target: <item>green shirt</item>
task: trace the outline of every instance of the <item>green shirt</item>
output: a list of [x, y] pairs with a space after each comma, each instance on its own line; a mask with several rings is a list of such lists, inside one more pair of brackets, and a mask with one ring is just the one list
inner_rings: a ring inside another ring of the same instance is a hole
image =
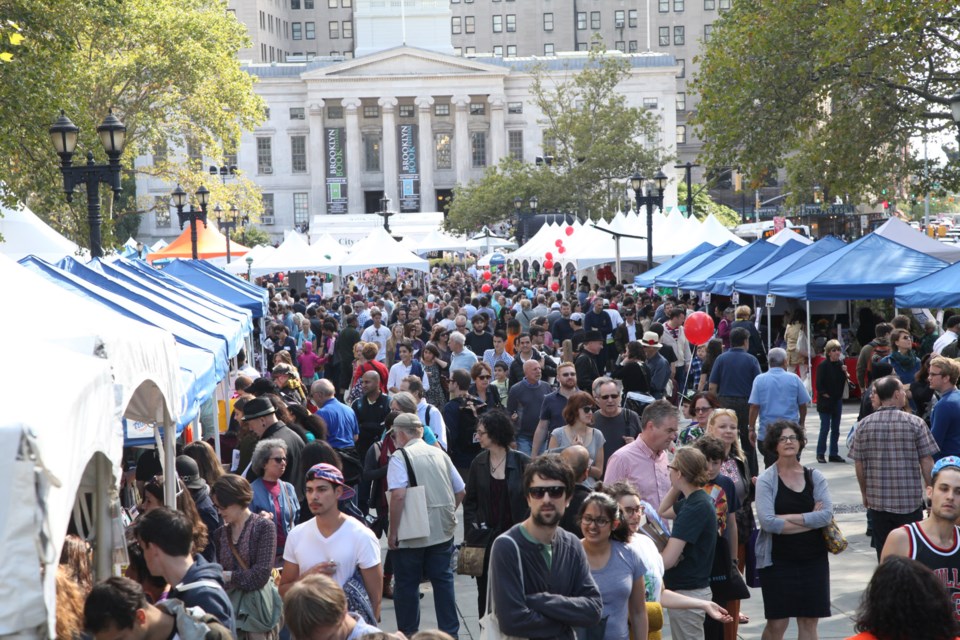
[[533, 538], [523, 525], [521, 523], [519, 529], [524, 538], [533, 543], [536, 544], [544, 559], [548, 569], [548, 571], [552, 570], [552, 563], [553, 549], [552, 544], [544, 544]]

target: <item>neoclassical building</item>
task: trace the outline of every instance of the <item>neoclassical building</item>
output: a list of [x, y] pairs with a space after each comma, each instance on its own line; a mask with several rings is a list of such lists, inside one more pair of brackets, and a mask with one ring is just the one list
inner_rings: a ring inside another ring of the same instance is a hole
[[[547, 57], [509, 58], [468, 58], [402, 45], [355, 58], [316, 58], [308, 62], [246, 65], [248, 72], [257, 76], [255, 88], [269, 106], [263, 125], [242, 135], [236, 161], [238, 168], [261, 187], [266, 212], [260, 226], [279, 239], [285, 229], [309, 227], [311, 234], [334, 230], [337, 220], [328, 216], [375, 213], [381, 209], [381, 197], [389, 198], [389, 210], [404, 213], [441, 211], [455, 185], [481, 178], [485, 170], [507, 155], [531, 163], [550, 155], [550, 140], [544, 140], [544, 121], [531, 97], [531, 67], [541, 65], [549, 75], [564, 76], [579, 71], [589, 59], [584, 51]], [[656, 53], [629, 54], [613, 51], [628, 62], [630, 71], [620, 88], [629, 104], [657, 111], [662, 126], [657, 140], [649, 140], [676, 155], [676, 62], [671, 55]], [[145, 215], [139, 234], [146, 240], [176, 236], [179, 230], [162, 209], [163, 198], [169, 194], [173, 185], [145, 177], [137, 182], [138, 197], [154, 197], [161, 208], [159, 215]], [[676, 203], [676, 180], [671, 180], [666, 205]], [[672, 178], [676, 173], [671, 162], [664, 170]], [[381, 219], [371, 214], [371, 224]]]

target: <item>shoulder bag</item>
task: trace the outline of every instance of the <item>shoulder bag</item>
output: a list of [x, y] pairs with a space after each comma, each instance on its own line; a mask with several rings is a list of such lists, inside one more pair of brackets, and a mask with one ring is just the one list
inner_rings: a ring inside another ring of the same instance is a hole
[[[835, 555], [839, 554], [845, 550], [848, 546], [848, 542], [832, 516], [830, 523], [820, 529], [822, 535], [825, 542], [825, 547], [828, 552]], [[805, 471], [811, 484], [813, 483], [813, 470], [805, 467]]]
[[[505, 634], [501, 631], [498, 618], [495, 612], [495, 607], [492, 588], [494, 583], [493, 576], [489, 575], [487, 583], [487, 595], [486, 599], [488, 611], [480, 620], [481, 631], [480, 632], [480, 640], [523, 640], [515, 636], [510, 636]], [[516, 542], [508, 535], [504, 533], [501, 537], [509, 540], [517, 550], [518, 567], [521, 585], [522, 590], [524, 582], [521, 556], [519, 547]]]
[[403, 509], [398, 530], [398, 537], [400, 541], [429, 537], [430, 531], [425, 487], [418, 485], [415, 473], [408, 456], [403, 448], [398, 448], [394, 455], [399, 454], [403, 457], [406, 465], [408, 477], [408, 484], [406, 488]]
[[[252, 633], [268, 633], [275, 629], [280, 623], [282, 608], [282, 601], [274, 580], [269, 578], [263, 587], [255, 591], [244, 591], [240, 589], [230, 589], [228, 593], [234, 610], [237, 629]], [[244, 570], [248, 570], [249, 566], [239, 553], [228, 529], [226, 537], [232, 553], [240, 566]]]

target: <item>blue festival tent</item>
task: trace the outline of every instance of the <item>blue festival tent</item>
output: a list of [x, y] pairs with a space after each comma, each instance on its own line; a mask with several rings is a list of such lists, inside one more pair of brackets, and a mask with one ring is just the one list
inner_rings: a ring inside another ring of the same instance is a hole
[[669, 270], [684, 264], [697, 257], [714, 250], [718, 247], [708, 242], [704, 242], [691, 249], [657, 266], [650, 270], [636, 276], [634, 280], [634, 285], [638, 287], [648, 287], [653, 286], [656, 277], [664, 273]]
[[714, 278], [735, 273], [754, 266], [777, 250], [778, 246], [761, 239], [741, 247], [725, 255], [716, 258], [679, 278], [678, 285], [680, 289], [698, 291], [706, 291], [710, 289]]
[[754, 271], [747, 276], [737, 278], [734, 282], [734, 288], [737, 292], [752, 295], [766, 295], [769, 283], [774, 279], [793, 270], [798, 269], [824, 256], [845, 246], [844, 242], [833, 236], [827, 236], [777, 261], [769, 263], [765, 266]]
[[180, 400], [180, 418], [177, 425], [177, 434], [199, 415], [200, 405], [212, 396], [218, 381], [215, 368], [215, 355], [210, 351], [198, 345], [193, 341], [210, 340], [208, 336], [198, 335], [196, 331], [148, 308], [126, 299], [122, 293], [102, 288], [33, 256], [29, 256], [19, 261], [23, 266], [58, 286], [99, 304], [133, 320], [169, 331], [176, 341], [180, 370], [181, 387], [185, 395]]
[[926, 307], [941, 309], [960, 306], [960, 261], [952, 265], [908, 283], [895, 287], [895, 303], [897, 307], [913, 308]]
[[772, 253], [758, 263], [746, 269], [737, 272], [724, 275], [715, 275], [711, 278], [712, 284], [709, 290], [711, 293], [728, 296], [732, 294], [735, 289], [733, 284], [736, 280], [783, 259], [810, 245], [803, 242], [791, 239], [779, 247]]
[[[190, 260], [176, 259], [165, 265], [163, 271], [203, 291], [251, 311], [254, 318], [261, 318], [267, 315], [267, 291], [212, 266], [201, 260]], [[146, 264], [140, 268], [150, 269]]]
[[675, 267], [656, 277], [655, 282], [656, 286], [661, 287], [670, 287], [677, 288], [679, 279], [691, 272], [723, 256], [733, 252], [741, 248], [742, 246], [733, 241], [729, 241], [724, 244], [694, 258], [684, 264]]
[[786, 297], [808, 300], [859, 300], [893, 298], [896, 286], [907, 283], [942, 269], [947, 263], [873, 233], [770, 282], [767, 292]]

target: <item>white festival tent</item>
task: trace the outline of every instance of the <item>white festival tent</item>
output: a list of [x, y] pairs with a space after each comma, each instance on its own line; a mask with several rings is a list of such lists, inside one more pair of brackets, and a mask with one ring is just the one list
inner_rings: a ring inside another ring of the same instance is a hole
[[301, 235], [296, 233], [291, 233], [276, 250], [263, 259], [255, 258], [249, 272], [255, 277], [278, 272], [317, 271], [322, 271], [326, 273], [336, 273], [337, 263], [314, 253]]
[[348, 255], [347, 249], [328, 233], [324, 233], [313, 241], [310, 245], [310, 249], [313, 253], [315, 257], [319, 257], [326, 260], [331, 260], [337, 264]]
[[246, 274], [248, 267], [246, 260], [250, 257], [254, 262], [251, 264], [256, 264], [260, 261], [266, 260], [269, 255], [276, 251], [275, 247], [268, 245], [258, 245], [250, 249], [242, 258], [235, 259], [223, 267], [224, 271], [235, 275]]
[[467, 240], [450, 235], [444, 232], [440, 228], [435, 228], [416, 245], [415, 252], [419, 255], [439, 251], [449, 251], [462, 252], [466, 250], [467, 246]]
[[31, 254], [53, 264], [66, 256], [75, 256], [87, 252], [75, 243], [58, 233], [23, 204], [13, 209], [0, 205], [0, 233], [3, 239], [0, 245], [0, 252], [15, 261]]
[[[181, 387], [176, 343], [170, 333], [135, 321], [55, 285], [8, 259], [0, 256], [0, 277], [5, 283], [0, 299], [10, 308], [29, 298], [54, 300], [71, 311], [68, 324], [43, 314], [33, 314], [29, 321], [34, 340], [26, 344], [8, 337], [0, 346], [6, 362], [18, 362], [30, 369], [31, 363], [55, 362], [60, 375], [53, 403], [48, 388], [36, 382], [42, 371], [9, 377], [7, 393], [18, 401], [5, 403], [0, 412], [0, 522], [0, 541], [9, 560], [0, 564], [0, 636], [19, 632], [28, 637], [52, 637], [55, 608], [55, 568], [79, 492], [92, 494], [93, 512], [85, 524], [91, 525], [99, 544], [95, 557], [97, 576], [108, 576], [112, 563], [111, 507], [115, 504], [124, 434], [119, 417], [164, 426], [170, 450], [180, 410]], [[57, 482], [30, 473], [33, 463], [17, 459], [27, 430], [34, 435], [43, 466], [51, 471]], [[26, 527], [12, 513], [29, 516]], [[34, 519], [46, 518], [47, 527], [38, 527]], [[36, 627], [50, 624], [51, 634]], [[42, 584], [40, 565], [47, 565]]]
[[[387, 267], [411, 269], [426, 272], [430, 270], [428, 261], [405, 249], [381, 227], [377, 226], [373, 228], [367, 236], [352, 246], [349, 254], [339, 267], [344, 275], [374, 268]], [[332, 271], [326, 269], [322, 271], [336, 274], [338, 268], [334, 267]]]
[[960, 262], [960, 245], [948, 244], [929, 237], [895, 217], [892, 217], [875, 230], [876, 234], [932, 257], [938, 258], [950, 263]]
[[778, 246], [782, 246], [793, 240], [797, 241], [805, 245], [809, 245], [813, 243], [813, 240], [794, 231], [790, 227], [786, 227], [765, 241]]

